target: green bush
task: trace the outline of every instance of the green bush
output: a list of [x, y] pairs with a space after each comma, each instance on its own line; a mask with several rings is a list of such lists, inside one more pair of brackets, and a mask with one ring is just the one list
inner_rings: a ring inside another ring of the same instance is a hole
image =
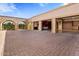
[[25, 29], [25, 24], [19, 24], [19, 29]]
[[8, 24], [3, 24], [3, 29], [6, 30], [15, 30], [15, 25], [14, 25], [11, 23], [6, 23]]

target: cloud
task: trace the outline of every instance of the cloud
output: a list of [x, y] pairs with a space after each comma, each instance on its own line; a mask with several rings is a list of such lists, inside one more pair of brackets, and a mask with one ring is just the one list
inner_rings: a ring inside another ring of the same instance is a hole
[[48, 3], [39, 3], [39, 6], [44, 7], [48, 5]]
[[70, 3], [63, 3], [63, 5], [68, 5]]
[[17, 17], [20, 16], [21, 12], [17, 7], [16, 9], [16, 4], [10, 3], [0, 3], [0, 15], [7, 16], [12, 16], [15, 17], [13, 16]]
[[17, 9], [13, 3], [0, 3], [0, 12], [11, 12]]

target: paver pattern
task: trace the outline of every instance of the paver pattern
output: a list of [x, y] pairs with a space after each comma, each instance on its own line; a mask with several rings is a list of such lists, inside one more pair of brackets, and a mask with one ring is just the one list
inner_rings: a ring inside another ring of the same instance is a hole
[[58, 33], [54, 34], [48, 31], [30, 31], [22, 30], [24, 31], [20, 30], [22, 31], [7, 31], [5, 42], [4, 52], [4, 56], [77, 56], [78, 55], [79, 57], [79, 33]]

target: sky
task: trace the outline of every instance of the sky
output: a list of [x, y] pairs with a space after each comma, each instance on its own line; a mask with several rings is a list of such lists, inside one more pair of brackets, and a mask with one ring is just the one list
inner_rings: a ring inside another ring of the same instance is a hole
[[52, 10], [61, 6], [65, 5], [67, 4], [61, 3], [0, 3], [0, 15], [5, 16], [19, 17], [22, 18], [30, 18], [34, 16], [38, 15], [42, 13], [44, 13], [48, 11]]

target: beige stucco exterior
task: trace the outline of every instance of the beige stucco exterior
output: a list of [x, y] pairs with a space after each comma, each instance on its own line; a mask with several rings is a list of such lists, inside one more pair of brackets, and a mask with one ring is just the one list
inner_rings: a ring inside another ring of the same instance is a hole
[[15, 25], [15, 29], [17, 30], [18, 28], [18, 24], [21, 22], [25, 22], [26, 24], [27, 30], [37, 30], [41, 31], [47, 28], [53, 33], [60, 32], [66, 32], [64, 31], [69, 32], [79, 32], [79, 4], [77, 3], [73, 3], [63, 6], [60, 7], [55, 9], [39, 15], [37, 15], [26, 20], [27, 19], [14, 17], [4, 16], [0, 16], [0, 30], [2, 30], [2, 23], [3, 23], [8, 20], [12, 21]]
[[6, 35], [6, 31], [0, 31], [0, 56], [3, 56], [4, 50], [5, 39]]
[[54, 10], [49, 11], [49, 12], [38, 15], [31, 18], [30, 19], [31, 21], [35, 21], [44, 20], [55, 18], [66, 17], [67, 16], [78, 15], [79, 13], [79, 9], [78, 11], [79, 7], [79, 4], [75, 3], [77, 4], [71, 4], [64, 6], [62, 6]]
[[[38, 21], [39, 24], [38, 29], [40, 32], [42, 28], [41, 28], [43, 24], [42, 23], [40, 23], [44, 20], [51, 20], [51, 32], [55, 33], [58, 32], [62, 32], [66, 30], [67, 31], [78, 31], [79, 23], [78, 24], [79, 18], [77, 17], [76, 19], [76, 14], [78, 17], [79, 13], [79, 4], [77, 3], [73, 3], [63, 6], [60, 7], [53, 10], [46, 12], [48, 13], [42, 13], [44, 14], [37, 15], [29, 19], [28, 21], [34, 23], [32, 22]], [[76, 24], [77, 23], [77, 25], [72, 25], [73, 23]], [[31, 26], [33, 27], [33, 23]], [[34, 28], [30, 29], [30, 30], [34, 30], [32, 29]], [[71, 18], [71, 16], [72, 16], [72, 17]], [[75, 17], [75, 18], [74, 19], [74, 17]], [[67, 21], [69, 22], [66, 22]], [[76, 21], [77, 21], [78, 22], [76, 22]], [[73, 30], [74, 29], [76, 30]], [[40, 21], [41, 21], [41, 22], [40, 22]]]
[[15, 26], [15, 30], [20, 29], [18, 27], [19, 23], [23, 22], [27, 23], [24, 21], [27, 19], [21, 18], [14, 17], [6, 16], [0, 16], [0, 30], [2, 30], [2, 24], [7, 21], [11, 21]]

